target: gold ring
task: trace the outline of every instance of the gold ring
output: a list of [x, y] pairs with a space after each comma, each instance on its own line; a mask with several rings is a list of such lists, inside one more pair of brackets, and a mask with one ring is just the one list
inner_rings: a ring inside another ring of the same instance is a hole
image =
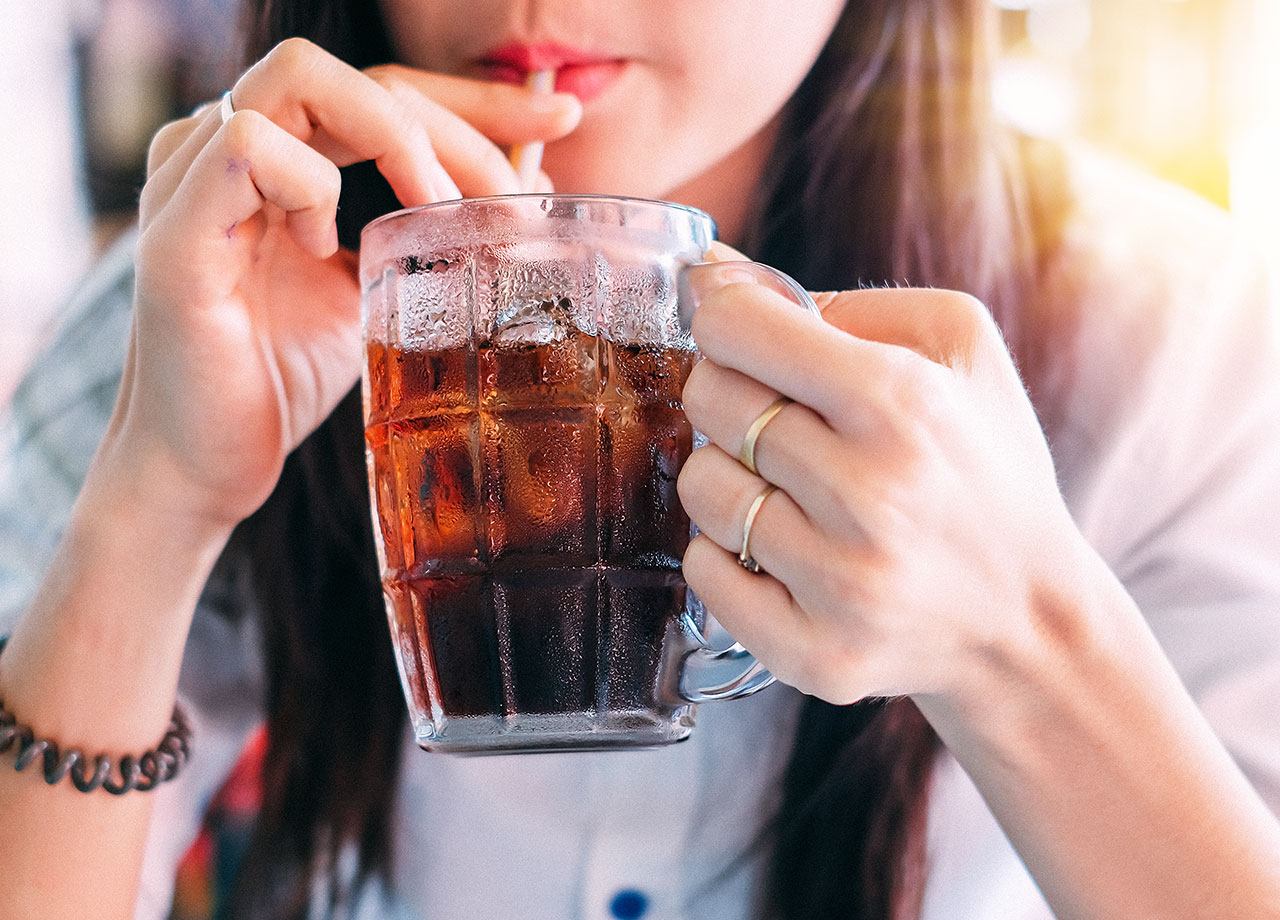
[[767, 425], [779, 412], [794, 401], [784, 396], [774, 401], [755, 419], [749, 427], [739, 452], [738, 459], [752, 474], [759, 475], [754, 456], [757, 441], [762, 431]]
[[224, 126], [227, 123], [235, 112], [232, 101], [232, 94], [229, 89], [222, 96], [219, 103], [219, 110], [221, 122]]
[[777, 486], [769, 484], [756, 496], [748, 510], [744, 523], [742, 547], [738, 557], [739, 564], [748, 571], [754, 574], [759, 574], [763, 572], [761, 566], [751, 555], [749, 549], [749, 543], [752, 527], [760, 509], [764, 502], [773, 492], [777, 491]]

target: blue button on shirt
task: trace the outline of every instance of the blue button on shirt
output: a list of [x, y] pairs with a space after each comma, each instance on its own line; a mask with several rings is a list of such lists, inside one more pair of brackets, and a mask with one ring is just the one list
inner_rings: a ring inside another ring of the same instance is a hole
[[649, 901], [645, 894], [636, 890], [629, 889], [619, 891], [612, 900], [610, 904], [610, 911], [612, 915], [620, 920], [638, 920], [648, 911]]

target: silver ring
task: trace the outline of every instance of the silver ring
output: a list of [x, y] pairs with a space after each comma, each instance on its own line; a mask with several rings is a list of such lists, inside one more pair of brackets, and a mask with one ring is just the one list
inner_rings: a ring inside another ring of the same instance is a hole
[[235, 112], [232, 101], [232, 95], [231, 90], [227, 90], [222, 96], [219, 103], [219, 110], [221, 122], [224, 126], [227, 123]]
[[777, 486], [769, 483], [756, 497], [749, 508], [744, 522], [742, 547], [738, 556], [738, 562], [745, 569], [754, 574], [760, 574], [764, 571], [757, 561], [750, 555], [749, 544], [752, 527], [761, 507], [766, 499], [777, 490]]

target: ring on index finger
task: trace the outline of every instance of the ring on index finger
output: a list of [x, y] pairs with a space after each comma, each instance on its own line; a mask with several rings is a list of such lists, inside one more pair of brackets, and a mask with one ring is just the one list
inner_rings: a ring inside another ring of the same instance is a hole
[[793, 402], [790, 398], [783, 396], [773, 402], [755, 419], [749, 427], [739, 452], [738, 459], [753, 475], [759, 475], [755, 460], [755, 449], [757, 441], [761, 433], [768, 424], [782, 409]]
[[235, 112], [232, 100], [232, 93], [229, 89], [222, 96], [219, 103], [219, 111], [221, 123], [225, 125], [230, 119]]

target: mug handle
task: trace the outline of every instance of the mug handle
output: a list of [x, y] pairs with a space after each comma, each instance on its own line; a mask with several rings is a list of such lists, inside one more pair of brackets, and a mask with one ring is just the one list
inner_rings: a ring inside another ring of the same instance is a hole
[[681, 698], [688, 702], [697, 703], [744, 698], [764, 689], [776, 680], [775, 676], [748, 651], [737, 642], [724, 649], [714, 649], [687, 611], [683, 619], [683, 626], [699, 645], [684, 656], [678, 690]]
[[[756, 282], [780, 294], [814, 315], [821, 318], [821, 312], [810, 294], [793, 278], [777, 269], [762, 263], [740, 260], [725, 260], [723, 261], [694, 263], [688, 267], [711, 265], [728, 269], [744, 269], [755, 277]], [[682, 328], [689, 328], [696, 305], [692, 292], [685, 281], [683, 270], [679, 277], [678, 304]]]
[[[737, 641], [723, 649], [714, 649], [687, 609], [681, 620], [685, 629], [698, 645], [683, 657], [678, 693], [686, 702], [697, 703], [745, 698], [772, 684], [777, 678]], [[710, 264], [746, 268], [757, 277], [757, 282], [781, 294], [812, 314], [821, 317], [821, 312], [808, 292], [796, 281], [781, 271], [760, 263], [741, 261], [724, 261]]]

